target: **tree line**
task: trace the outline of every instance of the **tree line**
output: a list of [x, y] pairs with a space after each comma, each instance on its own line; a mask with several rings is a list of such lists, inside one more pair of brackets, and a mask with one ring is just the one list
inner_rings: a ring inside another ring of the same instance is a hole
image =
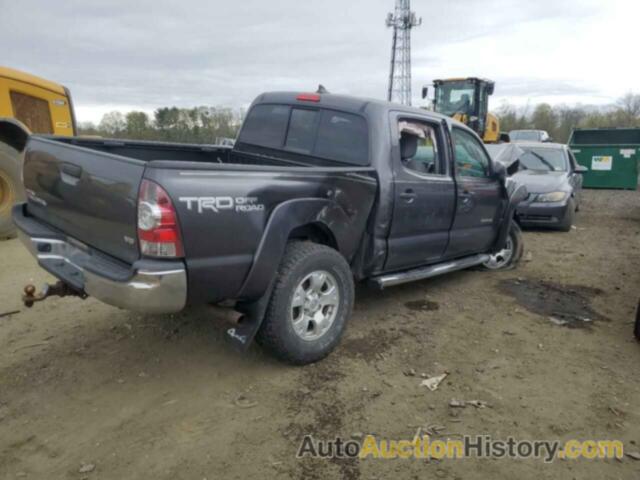
[[111, 138], [146, 140], [203, 144], [213, 144], [218, 143], [225, 138], [235, 138], [244, 117], [244, 111], [228, 108], [201, 106], [192, 108], [165, 107], [156, 109], [151, 116], [142, 111], [132, 111], [125, 113], [115, 111], [105, 114], [99, 124], [85, 123], [80, 124], [78, 129], [80, 135], [96, 135]]
[[520, 129], [535, 129], [546, 130], [555, 141], [565, 144], [569, 139], [571, 132], [574, 128], [603, 128], [640, 127], [640, 96], [629, 92], [612, 105], [598, 107], [577, 105], [573, 106], [562, 105], [552, 106], [546, 103], [537, 104], [533, 109], [526, 108], [520, 109], [508, 104], [504, 104], [494, 113], [499, 117], [501, 130], [505, 132]]
[[[99, 124], [84, 123], [79, 126], [79, 134], [84, 135], [97, 135], [109, 138], [119, 138], [205, 144], [219, 143], [223, 138], [235, 138], [240, 127], [245, 114], [244, 110], [218, 107], [201, 106], [192, 108], [163, 107], [158, 109], [151, 115], [141, 111], [132, 111], [125, 113], [115, 111], [105, 114]], [[539, 129], [547, 131], [556, 142], [566, 143], [573, 128], [628, 127], [640, 127], [640, 95], [630, 93], [620, 98], [614, 105], [596, 107], [576, 105], [572, 106], [562, 105], [552, 106], [546, 103], [540, 103], [531, 108], [518, 108], [507, 103], [503, 104], [494, 113], [499, 117], [501, 130], [505, 132], [518, 129]]]

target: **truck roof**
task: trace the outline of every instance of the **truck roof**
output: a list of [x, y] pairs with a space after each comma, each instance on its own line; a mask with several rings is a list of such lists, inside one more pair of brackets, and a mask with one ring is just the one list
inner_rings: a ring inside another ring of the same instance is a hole
[[[466, 128], [463, 124], [454, 120], [447, 116], [427, 110], [403, 105], [378, 99], [364, 98], [346, 95], [330, 94], [326, 93], [322, 94], [301, 92], [267, 92], [260, 95], [255, 99], [254, 104], [274, 103], [279, 104], [303, 105], [310, 106], [315, 105], [320, 107], [337, 109], [348, 112], [359, 113], [366, 115], [371, 108], [375, 109], [376, 113], [395, 112], [404, 112], [412, 114], [418, 114], [439, 121], [443, 120]], [[300, 100], [300, 96], [309, 96], [308, 98], [317, 98], [320, 100]]]
[[2, 77], [21, 82], [26, 83], [52, 91], [61, 95], [67, 95], [65, 88], [59, 84], [34, 75], [4, 66], [0, 66], [0, 77]]

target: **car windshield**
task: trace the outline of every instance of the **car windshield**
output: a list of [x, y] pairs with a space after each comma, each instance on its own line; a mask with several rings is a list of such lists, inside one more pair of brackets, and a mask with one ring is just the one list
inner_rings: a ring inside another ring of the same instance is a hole
[[475, 87], [472, 82], [464, 81], [450, 82], [438, 85], [436, 90], [435, 109], [437, 112], [448, 116], [452, 116], [457, 113], [470, 114], [473, 112], [474, 104], [474, 95]]
[[521, 167], [523, 169], [550, 171], [567, 171], [567, 156], [564, 150], [557, 148], [523, 148], [524, 152], [519, 158]]
[[518, 131], [513, 131], [509, 134], [511, 141], [540, 141], [540, 134], [536, 131], [520, 130]]

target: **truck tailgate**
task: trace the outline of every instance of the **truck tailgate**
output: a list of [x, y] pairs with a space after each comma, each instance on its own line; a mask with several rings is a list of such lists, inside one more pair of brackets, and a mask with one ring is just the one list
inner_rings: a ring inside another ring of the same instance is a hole
[[23, 178], [28, 200], [28, 213], [54, 227], [71, 237], [128, 263], [135, 261], [139, 256], [137, 240], [137, 196], [145, 166], [143, 161], [104, 153], [55, 141], [54, 139], [32, 136], [27, 144], [24, 157]]

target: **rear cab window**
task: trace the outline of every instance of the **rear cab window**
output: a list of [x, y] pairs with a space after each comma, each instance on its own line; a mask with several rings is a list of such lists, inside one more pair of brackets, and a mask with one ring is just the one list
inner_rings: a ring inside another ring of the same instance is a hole
[[368, 131], [366, 121], [361, 117], [353, 114], [324, 110], [320, 124], [314, 154], [320, 157], [357, 165], [368, 165]]
[[320, 116], [320, 112], [316, 110], [293, 108], [291, 112], [290, 120], [285, 143], [285, 148], [298, 152], [306, 154], [311, 154], [314, 148], [318, 121]]
[[287, 128], [291, 108], [283, 105], [255, 105], [245, 120], [239, 140], [254, 145], [272, 148], [280, 148]]
[[369, 139], [367, 122], [364, 118], [356, 114], [321, 108], [306, 108], [297, 106], [260, 104], [253, 107], [249, 113], [238, 139], [240, 143], [277, 149], [310, 156], [335, 162], [361, 166], [369, 165]]

